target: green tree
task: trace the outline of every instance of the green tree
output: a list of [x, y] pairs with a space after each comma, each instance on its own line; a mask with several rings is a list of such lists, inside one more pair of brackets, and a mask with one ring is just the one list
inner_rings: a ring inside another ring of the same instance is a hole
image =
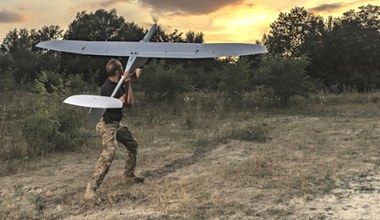
[[250, 81], [251, 71], [250, 64], [246, 58], [242, 58], [235, 62], [224, 62], [223, 67], [220, 72], [220, 80], [218, 84], [218, 90], [219, 90], [225, 93], [229, 96], [233, 96], [233, 97], [237, 98], [241, 97], [242, 93], [249, 90], [251, 86]]
[[380, 65], [380, 6], [368, 5], [359, 7], [359, 11], [351, 10], [344, 13], [342, 17], [332, 20], [327, 32], [323, 38], [323, 45], [313, 52], [312, 57], [313, 63], [311, 68], [317, 78], [323, 79], [328, 86], [332, 86], [336, 88], [340, 91], [345, 87], [352, 87], [364, 92], [374, 87], [380, 88], [380, 77], [379, 73]]
[[177, 95], [187, 91], [190, 89], [190, 82], [188, 78], [185, 73], [184, 67], [180, 64], [172, 64], [168, 65], [163, 61], [155, 61], [144, 67], [144, 73], [141, 78], [137, 81], [138, 90], [144, 91], [148, 96], [156, 100], [172, 101]]
[[107, 11], [103, 9], [96, 10], [98, 11], [88, 13], [84, 11], [77, 13], [76, 18], [69, 24], [69, 28], [65, 34], [64, 38], [70, 40], [78, 40], [101, 41], [137, 41], [141, 39], [144, 35], [144, 29], [137, 26], [134, 22], [127, 23], [123, 17], [117, 15], [117, 11], [114, 9]]
[[0, 52], [0, 75], [6, 71], [8, 68], [9, 70], [10, 63], [12, 62], [12, 58], [10, 54], [6, 54], [2, 52]]
[[[39, 155], [54, 152], [69, 151], [81, 146], [86, 141], [87, 137], [84, 128], [86, 125], [86, 110], [68, 105], [62, 104], [63, 99], [76, 84], [80, 83], [81, 79], [70, 77], [67, 79], [61, 77], [65, 74], [59, 74], [55, 72], [42, 70], [39, 74], [34, 83], [34, 93], [26, 95], [31, 98], [26, 103], [29, 112], [21, 117], [22, 133], [28, 144], [28, 155]], [[75, 80], [76, 82], [72, 84]]]
[[306, 10], [302, 7], [296, 7], [291, 9], [290, 13], [283, 13], [282, 11], [276, 21], [269, 25], [271, 29], [269, 35], [264, 35], [263, 40], [264, 45], [268, 48], [268, 51], [272, 54], [276, 54], [297, 57], [304, 55], [305, 52], [304, 43], [308, 40], [318, 41], [323, 33], [324, 31], [324, 25], [323, 18], [319, 16], [316, 16]]
[[186, 34], [185, 42], [192, 43], [203, 43], [204, 41], [203, 36], [204, 38], [204, 34], [202, 32], [196, 33], [192, 31], [188, 31]]
[[35, 45], [41, 41], [56, 39], [62, 36], [62, 30], [57, 26], [45, 26], [38, 30], [33, 29], [30, 31], [26, 29], [15, 30], [8, 32], [1, 45], [1, 50], [7, 59], [1, 59], [6, 63], [1, 63], [0, 66], [11, 68], [14, 73], [14, 77], [19, 84], [26, 82], [30, 82], [34, 80], [38, 71], [42, 68], [47, 69], [57, 68], [56, 67], [59, 61], [59, 56], [56, 56], [54, 52], [47, 52], [35, 47]]
[[7, 33], [1, 45], [1, 49], [4, 53], [13, 54], [18, 50], [21, 48], [28, 49], [32, 48], [31, 47], [30, 37], [29, 32], [27, 29], [19, 29], [21, 30], [14, 29], [14, 30]]
[[15, 79], [18, 84], [32, 80], [35, 74], [37, 67], [36, 62], [36, 58], [32, 52], [31, 49], [30, 35], [28, 29], [21, 29], [19, 30], [15, 29], [12, 31], [8, 32], [2, 42], [1, 47], [2, 52], [11, 57], [11, 59], [6, 60], [9, 61], [8, 66], [13, 69]]
[[191, 84], [191, 88], [195, 90], [199, 90], [216, 91], [218, 88], [218, 84], [220, 80], [220, 69], [222, 68], [216, 68], [222, 66], [220, 63], [213, 59], [211, 60], [207, 59], [205, 60], [198, 60], [196, 64], [195, 62], [197, 61], [190, 61], [184, 65], [187, 77], [189, 78]]
[[[115, 9], [108, 11], [102, 9], [96, 10], [98, 11], [88, 13], [84, 11], [77, 14], [75, 19], [70, 23], [69, 28], [65, 34], [63, 39], [72, 40], [106, 41], [137, 41], [143, 38], [145, 30], [132, 22], [129, 23], [125, 21], [123, 17], [117, 15], [117, 11]], [[66, 73], [77, 75], [81, 75], [84, 80], [88, 82], [95, 82], [100, 85], [104, 79], [103, 74], [98, 74], [104, 72], [104, 67], [107, 61], [108, 57], [103, 57], [85, 56], [70, 54], [63, 54], [62, 64]]]
[[298, 58], [292, 58], [286, 57], [276, 56], [274, 57], [269, 57], [262, 62], [262, 67], [255, 71], [254, 76], [254, 81], [257, 87], [264, 87], [273, 91], [273, 100], [278, 100], [280, 104], [285, 106], [289, 105], [291, 97], [296, 96], [294, 95], [307, 96], [308, 94], [308, 88], [310, 87], [310, 83], [306, 74], [306, 69], [310, 63], [306, 57]]

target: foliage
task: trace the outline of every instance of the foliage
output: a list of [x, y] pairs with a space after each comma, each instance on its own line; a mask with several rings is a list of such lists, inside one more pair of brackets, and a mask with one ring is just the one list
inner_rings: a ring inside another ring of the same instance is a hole
[[270, 33], [268, 35], [264, 35], [263, 41], [268, 50], [271, 54], [277, 54], [298, 57], [305, 53], [303, 49], [305, 42], [312, 39], [320, 38], [324, 31], [324, 25], [322, 17], [318, 16], [315, 16], [302, 7], [296, 7], [291, 9], [290, 13], [283, 13], [281, 12], [277, 20], [270, 25], [271, 29]]
[[305, 70], [310, 63], [307, 58], [291, 58], [281, 57], [270, 57], [263, 61], [262, 67], [255, 72], [254, 80], [257, 86], [263, 86], [273, 90], [273, 99], [278, 99], [281, 105], [287, 106], [290, 102], [290, 98], [296, 95], [304, 96], [308, 95], [309, 82]]
[[68, 85], [68, 82], [63, 79], [58, 73], [50, 71], [42, 70], [39, 75], [37, 79], [35, 79], [35, 91], [40, 94], [48, 94], [61, 95], [66, 94], [68, 93], [67, 89]]
[[198, 90], [217, 91], [218, 87], [218, 84], [220, 80], [220, 73], [219, 68], [217, 68], [220, 64], [218, 63], [214, 60], [200, 60], [196, 63], [192, 63], [196, 61], [192, 61], [191, 63], [185, 63], [186, 74], [190, 80], [192, 89]]
[[31, 47], [31, 43], [29, 40], [29, 31], [26, 29], [20, 29], [20, 31], [19, 32], [16, 28], [14, 30], [7, 33], [1, 45], [1, 51], [5, 53], [13, 54], [20, 48], [29, 48]]
[[137, 41], [142, 38], [144, 33], [143, 29], [139, 27], [133, 23], [126, 23], [123, 17], [117, 15], [117, 11], [114, 9], [110, 11], [99, 9], [98, 11], [87, 13], [84, 11], [77, 13], [76, 18], [70, 23], [69, 28], [65, 34], [64, 38], [70, 40], [79, 40], [102, 41]]
[[43, 114], [42, 112], [38, 112], [31, 115], [27, 116], [22, 125], [22, 132], [28, 144], [28, 155], [39, 155], [54, 152], [70, 151], [83, 144], [86, 140], [86, 136], [83, 129], [83, 117], [79, 116], [77, 109], [60, 108], [59, 111], [56, 107], [48, 110], [48, 115]]
[[152, 62], [144, 68], [144, 73], [142, 77], [137, 81], [141, 81], [138, 86], [151, 98], [158, 100], [163, 100], [170, 101], [177, 95], [189, 90], [190, 88], [190, 83], [188, 78], [185, 74], [185, 71], [182, 65], [172, 65], [168, 66], [164, 61], [159, 61], [157, 62]]
[[[304, 8], [296, 7], [287, 12], [281, 12], [278, 17], [270, 26], [270, 32], [263, 37], [263, 43], [268, 49], [271, 55], [279, 54], [294, 57], [306, 56], [310, 58], [310, 64], [307, 69], [307, 73], [314, 81], [318, 81], [321, 89], [327, 88], [333, 91], [340, 92], [349, 87], [363, 91], [378, 89], [380, 85], [380, 77], [379, 72], [380, 66], [380, 6], [368, 5], [360, 7], [356, 10], [349, 10], [340, 17], [336, 18], [329, 17], [325, 22], [322, 17], [313, 14]], [[93, 12], [79, 12], [65, 33], [58, 25], [43, 26], [40, 30], [15, 29], [6, 34], [0, 46], [0, 70], [4, 71], [11, 69], [17, 85], [29, 84], [37, 79], [42, 69], [49, 71], [62, 72], [77, 76], [88, 83], [100, 86], [104, 82], [103, 70], [109, 57], [98, 57], [63, 54], [51, 51], [45, 51], [35, 47], [38, 42], [45, 40], [60, 39], [60, 38], [78, 40], [137, 41], [141, 39], [147, 31], [133, 22], [128, 22], [114, 10], [107, 11], [102, 8]], [[187, 76], [192, 88], [210, 90], [214, 91], [218, 89], [229, 94], [233, 93], [234, 88], [245, 90], [250, 89], [248, 84], [252, 84], [252, 76], [237, 76], [240, 80], [231, 82], [228, 73], [235, 72], [243, 73], [240, 68], [246, 68], [244, 63], [229, 66], [222, 62], [213, 59], [205, 60], [188, 60], [172, 59], [165, 61], [167, 65], [181, 64], [186, 71]], [[159, 42], [204, 43], [204, 35], [193, 31], [183, 32], [176, 30], [167, 33], [160, 26], [152, 41]], [[260, 66], [262, 56], [249, 56], [251, 70]], [[243, 85], [232, 85], [239, 82]], [[125, 58], [120, 61], [126, 62]]]
[[17, 89], [17, 85], [13, 75], [13, 71], [9, 70], [3, 71], [5, 72], [0, 73], [0, 91], [12, 91]]
[[308, 56], [311, 63], [308, 69], [308, 75], [321, 83], [321, 85], [337, 92], [342, 92], [344, 88], [351, 87], [363, 92], [380, 87], [379, 73], [380, 65], [380, 6], [367, 5], [359, 7], [359, 11], [351, 10], [344, 13], [342, 17], [335, 18], [329, 17], [325, 25], [322, 17], [314, 15], [302, 8], [294, 8], [288, 13], [281, 13], [277, 20], [271, 24], [271, 30], [269, 34], [264, 36], [263, 40], [268, 49], [271, 54], [281, 54], [295, 57]]
[[338, 91], [342, 91], [344, 87], [352, 87], [362, 91], [370, 90], [373, 88], [379, 88], [380, 84], [379, 76], [380, 62], [380, 6], [367, 5], [363, 7], [359, 7], [359, 11], [350, 10], [341, 17], [331, 22], [331, 27], [324, 37], [323, 41], [323, 45], [315, 49], [311, 59], [313, 60], [311, 69], [314, 73], [314, 76], [324, 80], [328, 87], [337, 87]]
[[84, 129], [86, 117], [83, 114], [83, 109], [73, 107], [62, 104], [62, 97], [66, 96], [71, 90], [75, 90], [78, 86], [83, 85], [83, 81], [79, 77], [71, 76], [66, 79], [64, 76], [52, 71], [43, 70], [39, 73], [34, 85], [34, 90], [39, 95], [32, 95], [28, 103], [28, 113], [22, 117], [22, 133], [28, 144], [28, 155], [39, 155], [54, 152], [72, 150], [81, 145], [86, 141], [86, 137]]
[[196, 33], [192, 31], [188, 31], [185, 35], [185, 37], [183, 37], [183, 33], [176, 29], [172, 32], [171, 33], [167, 33], [163, 30], [161, 26], [158, 26], [157, 29], [156, 34], [152, 37], [151, 41], [154, 42], [165, 42], [190, 43], [204, 43], [204, 38], [203, 40], [204, 35], [202, 32]]
[[197, 33], [190, 31], [186, 33], [186, 35], [185, 42], [190, 43], [203, 43], [204, 41], [203, 36], [204, 38], [204, 34], [201, 32]]
[[57, 68], [57, 57], [53, 56], [55, 52], [43, 52], [35, 47], [37, 43], [43, 40], [47, 40], [56, 39], [62, 36], [62, 30], [57, 26], [44, 26], [39, 30], [32, 29], [31, 31], [24, 29], [10, 31], [3, 40], [0, 49], [6, 55], [7, 59], [1, 59], [0, 65], [0, 69], [6, 70], [7, 69], [12, 68], [14, 73], [14, 77], [17, 83], [20, 84], [31, 82], [37, 77], [37, 72], [42, 68], [48, 69]]
[[240, 59], [235, 63], [225, 62], [223, 67], [220, 72], [220, 81], [218, 84], [218, 90], [225, 93], [229, 96], [240, 97], [243, 91], [248, 91], [250, 87], [249, 81], [251, 73], [251, 69], [249, 64], [246, 59]]
[[66, 79], [66, 86], [67, 86], [70, 93], [75, 94], [82, 93], [85, 91], [89, 90], [89, 86], [88, 83], [85, 82], [81, 76], [82, 75], [76, 74], [78, 75], [69, 74]]

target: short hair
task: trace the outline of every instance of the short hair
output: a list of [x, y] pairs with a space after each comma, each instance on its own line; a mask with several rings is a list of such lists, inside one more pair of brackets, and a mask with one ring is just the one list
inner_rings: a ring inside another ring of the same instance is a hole
[[111, 61], [110, 59], [106, 65], [106, 75], [107, 77], [114, 76], [116, 75], [119, 70], [121, 74], [123, 70], [122, 64], [116, 59], [111, 59]]

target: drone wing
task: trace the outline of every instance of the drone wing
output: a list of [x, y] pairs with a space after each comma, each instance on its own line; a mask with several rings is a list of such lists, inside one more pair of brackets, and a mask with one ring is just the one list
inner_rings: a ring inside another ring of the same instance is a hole
[[96, 108], [102, 109], [115, 108], [122, 108], [122, 102], [118, 99], [110, 97], [105, 96], [89, 95], [75, 95], [69, 97], [64, 100], [64, 103], [83, 107]]
[[86, 41], [64, 40], [57, 40], [53, 41], [45, 41], [38, 44], [37, 47], [52, 50], [70, 53], [88, 55], [111, 56], [127, 57], [132, 55], [145, 58], [180, 58], [187, 59], [210, 58], [225, 56], [238, 56], [267, 53], [267, 50], [264, 46], [252, 44], [232, 43], [212, 43], [208, 44], [186, 43], [170, 43], [148, 42], [133, 42], [103, 41]]

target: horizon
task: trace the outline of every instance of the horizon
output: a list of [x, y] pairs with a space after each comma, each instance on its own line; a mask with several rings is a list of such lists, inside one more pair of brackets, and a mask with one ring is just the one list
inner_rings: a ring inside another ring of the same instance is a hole
[[[364, 6], [376, 1], [350, 0], [335, 2], [325, 0], [304, 2], [299, 0], [292, 1], [288, 0], [273, 5], [272, 1], [265, 0], [257, 3], [251, 0], [236, 0], [232, 1], [222, 0], [211, 2], [203, 2], [199, 0], [188, 2], [169, 0], [86, 0], [79, 3], [73, 0], [57, 3], [46, 0], [41, 0], [33, 3], [16, 0], [7, 3], [7, 7], [0, 7], [0, 38], [2, 42], [6, 34], [15, 29], [39, 29], [46, 25], [57, 25], [65, 31], [80, 11], [93, 12], [99, 9], [111, 10], [116, 8], [118, 16], [122, 16], [128, 22], [133, 22], [148, 30], [156, 18], [158, 24], [167, 32], [171, 32], [176, 29], [181, 32], [192, 31], [196, 33], [202, 32], [206, 43], [225, 42], [253, 43], [257, 40], [261, 41], [264, 34], [270, 33], [270, 24], [276, 20], [281, 12], [288, 12], [295, 7], [302, 7], [316, 15], [321, 15], [325, 20], [329, 15], [335, 18], [342, 16], [344, 12], [352, 9], [357, 10], [359, 6]], [[6, 0], [0, 0], [3, 4]]]

